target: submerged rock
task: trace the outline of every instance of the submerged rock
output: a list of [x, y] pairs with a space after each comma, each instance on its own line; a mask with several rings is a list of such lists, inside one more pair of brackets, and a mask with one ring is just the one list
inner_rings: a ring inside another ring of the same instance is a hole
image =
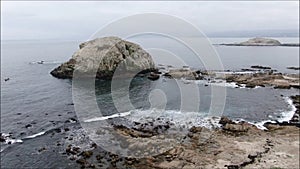
[[129, 74], [135, 74], [139, 72], [148, 72], [154, 70], [155, 66], [151, 56], [144, 50], [138, 45], [121, 39], [117, 37], [104, 37], [85, 42], [79, 45], [80, 49], [74, 53], [71, 59], [67, 62], [54, 69], [51, 73], [54, 77], [61, 78], [72, 78], [74, 70], [76, 69], [76, 73], [80, 74], [80, 76], [93, 77], [96, 73], [96, 78], [101, 79], [111, 79], [116, 69], [122, 73], [117, 76], [125, 76]]

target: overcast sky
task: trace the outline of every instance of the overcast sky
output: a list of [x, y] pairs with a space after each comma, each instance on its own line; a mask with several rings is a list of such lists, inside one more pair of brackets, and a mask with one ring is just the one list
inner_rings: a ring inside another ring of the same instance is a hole
[[120, 18], [134, 14], [149, 12], [154, 12], [173, 15], [184, 19], [195, 25], [205, 33], [232, 31], [282, 29], [299, 29], [299, 1], [263, 2], [243, 2], [239, 1], [211, 2], [206, 1], [194, 2], [127, 2], [104, 2], [99, 1], [87, 2], [72, 2], [66, 1], [60, 2], [56, 1], [52, 2], [46, 2], [40, 1], [34, 2], [12, 1], [1, 1], [1, 38], [5, 40], [10, 39], [51, 39], [80, 40], [88, 38], [100, 28], [109, 23]]

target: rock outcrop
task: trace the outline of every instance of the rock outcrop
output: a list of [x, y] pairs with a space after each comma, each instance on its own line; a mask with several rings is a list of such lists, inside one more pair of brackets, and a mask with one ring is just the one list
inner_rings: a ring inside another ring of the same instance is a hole
[[280, 46], [281, 44], [278, 40], [265, 38], [254, 38], [250, 39], [248, 41], [242, 42], [241, 41], [240, 45], [247, 46]]
[[197, 80], [201, 79], [201, 78], [199, 74], [197, 74], [197, 72], [190, 69], [183, 68], [181, 69], [171, 69], [167, 72], [162, 75], [166, 77], [171, 77], [176, 79], [185, 78], [188, 80]]
[[295, 74], [296, 75], [290, 74], [292, 75], [286, 74], [281, 74], [279, 73], [275, 74], [268, 72], [270, 73], [263, 73], [257, 72], [259, 73], [245, 74], [226, 74], [224, 79], [228, 82], [234, 82], [238, 84], [239, 85], [245, 84], [247, 86], [245, 87], [253, 88], [257, 86], [262, 86], [260, 87], [268, 86], [272, 86], [277, 89], [290, 89], [291, 87], [295, 88], [299, 88], [300, 86], [299, 75]]
[[155, 66], [151, 56], [144, 50], [138, 45], [121, 39], [117, 37], [106, 37], [102, 38], [99, 38], [79, 44], [79, 50], [73, 54], [72, 58], [67, 62], [54, 69], [51, 73], [54, 77], [61, 78], [72, 78], [74, 70], [76, 69], [76, 73], [83, 76], [95, 76], [99, 79], [111, 79], [113, 76], [115, 71], [118, 70], [118, 76], [125, 76], [129, 74], [135, 74], [139, 72], [149, 72], [155, 69]]
[[222, 44], [220, 45], [233, 46], [283, 46], [294, 47], [298, 47], [299, 45], [299, 43], [284, 43], [284, 44], [279, 42], [278, 40], [268, 38], [264, 38], [256, 37], [257, 38], [253, 38], [246, 41], [245, 42], [237, 43]]

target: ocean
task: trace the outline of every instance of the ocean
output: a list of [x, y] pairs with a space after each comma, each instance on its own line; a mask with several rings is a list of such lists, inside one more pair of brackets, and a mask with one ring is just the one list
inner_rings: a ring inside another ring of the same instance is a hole
[[[1, 41], [1, 133], [11, 134], [11, 144], [1, 142], [1, 167], [6, 168], [15, 167], [19, 168], [26, 167], [38, 168], [43, 167], [68, 167], [75, 166], [74, 162], [69, 160], [64, 154], [63, 146], [56, 146], [62, 143], [66, 135], [61, 130], [68, 128], [75, 131], [81, 128], [74, 106], [71, 80], [56, 79], [50, 75], [50, 71], [62, 63], [68, 60], [78, 48], [79, 41], [32, 40], [30, 41]], [[211, 87], [200, 83], [196, 83], [200, 96], [199, 112], [189, 112], [181, 111], [181, 94], [177, 81], [169, 79], [161, 79], [154, 81], [139, 77], [131, 81], [129, 93], [131, 102], [135, 109], [119, 112], [116, 108], [110, 90], [110, 82], [100, 80], [96, 81], [95, 96], [98, 106], [103, 116], [112, 116], [122, 114], [126, 117], [135, 119], [158, 114], [149, 100], [152, 90], [158, 89], [163, 92], [166, 99], [164, 115], [172, 117], [174, 121], [180, 124], [201, 125], [203, 119], [208, 114], [211, 104]], [[275, 89], [268, 87], [264, 87], [252, 89], [242, 88], [236, 88], [229, 85], [226, 89], [226, 100], [224, 110], [218, 115], [224, 115], [236, 120], [244, 120], [254, 123], [270, 120], [277, 120], [289, 118], [294, 107], [289, 102], [288, 97], [300, 91], [296, 89]], [[269, 66], [282, 73], [299, 73], [299, 71], [286, 68], [290, 66], [299, 67], [299, 47], [247, 47], [221, 46], [216, 44], [225, 43], [240, 42], [249, 38], [210, 38], [218, 54], [225, 70], [238, 70], [255, 65]], [[196, 60], [192, 53], [178, 44], [165, 39], [149, 38], [137, 38], [128, 40], [139, 43], [143, 48], [148, 49], [157, 64], [181, 66], [168, 57], [167, 52], [159, 52], [153, 49], [163, 49], [169, 51], [183, 59], [186, 65], [196, 69], [204, 69], [203, 64]], [[299, 38], [275, 38], [285, 43], [299, 43]], [[86, 114], [86, 119], [96, 118], [94, 113]], [[39, 150], [46, 145], [47, 153], [40, 153]], [[36, 64], [40, 61], [44, 61], [44, 64]], [[120, 91], [127, 90], [120, 87]], [[6, 77], [10, 80], [5, 81]]]

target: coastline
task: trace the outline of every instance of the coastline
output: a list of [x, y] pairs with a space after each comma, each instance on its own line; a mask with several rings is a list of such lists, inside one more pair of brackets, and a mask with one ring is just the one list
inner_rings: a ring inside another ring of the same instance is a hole
[[[65, 141], [56, 145], [62, 148], [62, 154], [79, 168], [107, 168], [111, 167], [120, 168], [126, 166], [126, 168], [158, 168], [162, 169], [173, 168], [229, 168], [270, 168], [274, 167], [287, 168], [295, 167], [299, 166], [299, 126], [284, 122], [268, 123], [268, 122], [263, 125], [267, 130], [260, 129], [253, 124], [243, 121], [233, 121], [225, 117], [218, 119], [220, 127], [210, 128], [195, 126], [189, 128], [184, 138], [174, 147], [158, 155], [140, 158], [122, 157], [104, 150], [92, 141], [82, 128], [75, 127], [73, 131], [72, 126], [55, 129], [51, 131], [38, 133], [23, 139], [23, 141], [29, 141], [35, 138], [47, 138], [54, 134], [65, 134]], [[152, 124], [152, 127], [145, 129], [137, 127], [142, 125], [138, 124], [130, 128], [120, 125], [115, 125], [114, 128], [119, 134], [124, 136], [129, 139], [144, 138], [151, 138], [159, 135], [163, 136], [169, 127], [167, 127], [170, 123], [166, 122], [164, 123]], [[41, 154], [52, 150], [46, 146], [36, 150]], [[165, 126], [165, 129], [159, 131], [153, 130], [159, 126]], [[295, 111], [293, 112], [299, 111], [299, 105]], [[293, 104], [295, 100], [290, 98]], [[69, 123], [74, 125], [79, 123]]]

